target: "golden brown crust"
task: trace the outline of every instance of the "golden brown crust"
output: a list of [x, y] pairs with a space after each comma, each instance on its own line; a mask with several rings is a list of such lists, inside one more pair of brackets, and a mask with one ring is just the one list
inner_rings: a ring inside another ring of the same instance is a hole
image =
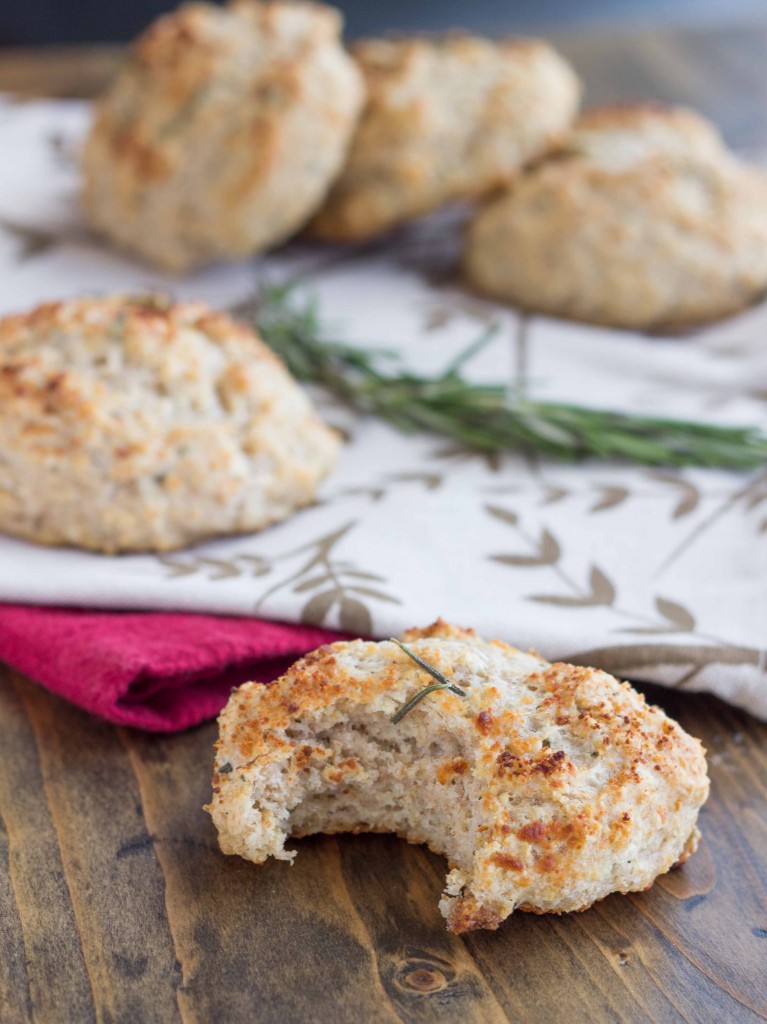
[[495, 926], [518, 905], [537, 912], [578, 910], [611, 891], [642, 890], [685, 853], [698, 809], [708, 791], [702, 747], [631, 688], [594, 669], [549, 663], [504, 644], [491, 643], [440, 620], [431, 626], [406, 632], [403, 639], [416, 653], [464, 689], [464, 697], [446, 690], [433, 692], [395, 725], [390, 715], [432, 679], [395, 644], [357, 641], [326, 645], [299, 661], [274, 685], [247, 684], [234, 693], [221, 718], [211, 810], [224, 850], [260, 862], [267, 856], [291, 857], [283, 848], [286, 837], [321, 831], [391, 831], [447, 855], [451, 868], [442, 908], [452, 931]]
[[468, 231], [465, 259], [467, 278], [481, 292], [532, 310], [595, 323], [641, 329], [675, 329], [731, 315], [767, 291], [767, 175], [733, 160], [661, 155], [611, 165], [579, 154], [540, 165], [480, 211]]
[[462, 628], [448, 623], [442, 618], [438, 618], [435, 622], [426, 627], [410, 629], [404, 632], [402, 638], [404, 642], [408, 642], [420, 639], [448, 639], [453, 638], [458, 639], [477, 640], [477, 634], [475, 630]]
[[173, 548], [209, 535], [254, 529], [287, 515], [291, 509], [312, 499], [317, 482], [333, 463], [338, 439], [315, 416], [309, 402], [281, 363], [250, 329], [200, 303], [174, 303], [158, 297], [116, 296], [45, 303], [30, 312], [0, 319], [0, 529], [42, 543], [67, 543], [109, 552]]
[[120, 244], [169, 269], [180, 270], [214, 259], [247, 255], [273, 245], [294, 233], [320, 204], [343, 159], [363, 99], [360, 74], [340, 45], [340, 16], [333, 8], [306, 2], [240, 0], [223, 9], [206, 3], [190, 3], [157, 20], [135, 43], [112, 88], [99, 103], [84, 155], [86, 210], [94, 225]]
[[691, 108], [668, 105], [656, 102], [608, 104], [583, 110], [575, 123], [574, 134], [584, 131], [598, 131], [602, 133], [633, 132], [652, 137], [660, 128], [668, 131], [668, 139], [673, 135], [681, 142], [693, 147], [698, 143], [710, 147], [720, 153], [723, 147], [720, 135], [714, 124]]
[[483, 929], [496, 931], [507, 915], [488, 908], [479, 903], [474, 896], [465, 896], [454, 901], [450, 914], [447, 920], [447, 927], [450, 932], [458, 934], [473, 930]]
[[719, 162], [727, 159], [727, 152], [722, 138], [715, 125], [691, 109], [657, 104], [645, 103], [607, 106], [586, 111], [577, 120], [563, 152], [583, 156], [608, 170], [619, 171], [629, 169], [646, 160], [659, 157]]
[[561, 142], [578, 105], [579, 87], [573, 72], [545, 43], [515, 40], [496, 43], [455, 33], [444, 37], [365, 40], [352, 50], [365, 76], [368, 98], [346, 164], [324, 206], [309, 227], [312, 235], [336, 242], [365, 239], [452, 200], [482, 195], [512, 177], [522, 165]]

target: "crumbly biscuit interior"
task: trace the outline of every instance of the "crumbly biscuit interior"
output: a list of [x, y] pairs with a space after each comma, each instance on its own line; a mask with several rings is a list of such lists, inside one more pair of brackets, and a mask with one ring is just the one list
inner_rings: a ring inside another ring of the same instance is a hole
[[[360, 781], [350, 783], [347, 776], [339, 786], [333, 782], [333, 772], [319, 766], [310, 770], [300, 802], [293, 807], [287, 824], [291, 835], [306, 835], [318, 832], [353, 831], [392, 831], [414, 842], [427, 842], [434, 851], [446, 856], [451, 864], [467, 865], [471, 859], [481, 806], [481, 794], [472, 770], [472, 754], [468, 744], [463, 744], [453, 729], [437, 729], [425, 745], [422, 734], [404, 719], [395, 726], [382, 721], [381, 715], [360, 714], [354, 722], [342, 722], [315, 733], [314, 743], [323, 748], [322, 760], [326, 766], [353, 758], [361, 765]], [[448, 784], [441, 783], [447, 762], [453, 765]]]
[[[270, 837], [282, 846], [286, 839], [319, 833], [352, 832], [394, 832], [414, 843], [427, 843], [433, 851], [446, 856], [452, 868], [469, 870], [482, 811], [481, 789], [473, 770], [474, 755], [468, 732], [464, 738], [454, 722], [432, 728], [426, 741], [418, 714], [407, 716], [395, 725], [383, 715], [357, 708], [353, 715], [309, 716], [289, 726], [285, 737], [294, 745], [292, 757], [275, 765], [260, 779], [258, 803], [262, 811], [266, 810], [277, 834]], [[282, 850], [275, 855], [291, 860], [296, 852]]]

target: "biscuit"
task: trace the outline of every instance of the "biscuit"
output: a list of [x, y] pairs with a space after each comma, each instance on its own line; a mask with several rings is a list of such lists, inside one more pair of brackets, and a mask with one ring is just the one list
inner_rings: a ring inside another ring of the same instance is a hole
[[508, 180], [527, 162], [555, 146], [566, 133], [577, 109], [580, 89], [576, 76], [563, 59], [544, 42], [512, 40], [498, 43], [469, 36], [364, 41], [353, 48], [367, 85], [368, 98], [344, 168], [319, 213], [310, 224], [311, 235], [327, 240], [350, 241], [368, 238], [453, 200], [480, 195]]
[[161, 299], [116, 297], [48, 303], [28, 313], [0, 320], [0, 531], [45, 544], [73, 545], [104, 552], [174, 549], [210, 536], [255, 530], [282, 519], [313, 499], [318, 484], [335, 463], [339, 441], [316, 417], [309, 400], [276, 357], [251, 330], [200, 303], [172, 304]]
[[606, 325], [637, 329], [678, 329], [722, 318], [750, 304], [767, 290], [767, 175], [736, 160], [724, 150], [714, 130], [696, 118], [670, 111], [666, 122], [658, 111], [622, 124], [599, 123], [598, 117], [585, 118], [576, 129], [570, 150], [561, 157], [536, 165], [478, 211], [467, 232], [464, 263], [467, 280], [481, 293], [533, 311]]
[[97, 106], [95, 120], [84, 150], [84, 208], [94, 227], [125, 248], [162, 267], [180, 272], [217, 259], [241, 258], [276, 245], [294, 234], [320, 205], [343, 160], [364, 98], [360, 72], [340, 44], [341, 17], [335, 9], [307, 2], [237, 0], [225, 8], [193, 2], [159, 19], [137, 40], [110, 90]]
[[688, 108], [647, 103], [597, 107], [583, 112], [576, 122], [565, 147], [568, 151], [587, 156], [605, 166], [616, 168], [626, 167], [643, 159], [659, 155], [716, 159], [725, 156], [726, 148], [718, 129], [703, 116]]
[[709, 790], [702, 745], [625, 683], [594, 669], [545, 662], [540, 657], [438, 621], [432, 627], [408, 631], [403, 638], [411, 650], [463, 689], [463, 696], [444, 690], [429, 693], [395, 725], [391, 713], [435, 680], [393, 642], [352, 641], [327, 645], [304, 657], [273, 684], [248, 683], [233, 692], [220, 718], [211, 812], [222, 851], [259, 863], [270, 857], [293, 860], [295, 851], [285, 849], [286, 839], [324, 832], [393, 832], [448, 858], [449, 872], [440, 908], [452, 932], [496, 927], [516, 908], [537, 913], [581, 910], [610, 893], [642, 890], [694, 851], [698, 837], [696, 818]]

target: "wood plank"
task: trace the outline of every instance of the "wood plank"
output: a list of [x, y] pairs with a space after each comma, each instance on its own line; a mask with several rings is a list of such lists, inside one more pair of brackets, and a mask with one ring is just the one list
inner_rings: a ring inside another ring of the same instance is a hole
[[0, 1018], [10, 1024], [31, 1019], [31, 1001], [25, 961], [25, 943], [11, 875], [10, 858], [10, 845], [5, 824], [0, 816], [0, 920], [2, 924], [0, 931]]
[[[712, 698], [645, 687], [649, 695], [709, 745], [713, 792], [700, 821], [705, 838], [698, 853], [686, 867], [661, 879], [649, 893], [611, 896], [583, 914], [537, 920], [518, 915], [496, 935], [476, 933], [465, 940], [492, 983], [503, 993], [527, 1000], [529, 1020], [576, 1019], [642, 1021], [767, 1021], [765, 873], [767, 866], [766, 726]], [[512, 975], [504, 966], [514, 963]]]
[[[401, 1020], [418, 1024], [467, 1021], [495, 1022], [525, 1019], [523, 1003], [516, 1000], [504, 1010], [464, 942], [446, 931], [444, 920], [438, 910], [438, 902], [444, 883], [446, 867], [444, 860], [419, 847], [413, 847], [391, 836], [350, 836], [338, 839], [344, 883], [375, 950], [382, 983]], [[306, 843], [295, 844], [302, 858]]]
[[5, 1024], [34, 1017], [50, 1022], [91, 1021], [94, 1015], [91, 991], [51, 813], [44, 797], [42, 776], [33, 730], [19, 695], [7, 680], [0, 690], [0, 823], [0, 999], [0, 1018]]
[[299, 857], [294, 867], [274, 861], [259, 868], [219, 852], [214, 827], [201, 806], [209, 799], [214, 728], [213, 724], [170, 739], [120, 732], [140, 784], [151, 840], [166, 876], [167, 912], [184, 974], [178, 1000], [186, 1020], [249, 1021], [258, 1006], [258, 1022], [312, 1021], [387, 1024], [400, 1020], [380, 984], [374, 951], [343, 885], [336, 841], [316, 842], [309, 856]]
[[[650, 691], [710, 746], [713, 794], [703, 817], [704, 845], [687, 867], [661, 880], [649, 894], [611, 897], [584, 914], [559, 918], [516, 915], [497, 932], [449, 937], [436, 907], [444, 876], [443, 860], [390, 837], [321, 837], [300, 842], [296, 866], [276, 862], [258, 867], [221, 855], [203, 804], [208, 798], [213, 724], [176, 737], [147, 736], [103, 725], [22, 680], [11, 690], [6, 678], [0, 685], [0, 734], [12, 771], [1, 774], [0, 805], [9, 841], [17, 842], [20, 820], [37, 835], [37, 847], [24, 838], [13, 876], [17, 914], [3, 917], [4, 989], [14, 995], [4, 1020], [27, 1019], [30, 985], [19, 984], [25, 923], [39, 915], [40, 933], [53, 917], [71, 930], [38, 952], [38, 985], [60, 1013], [40, 1013], [37, 1019], [90, 1020], [84, 977], [88, 972], [97, 1019], [143, 1019], [197, 1021], [250, 1021], [257, 1006], [260, 1021], [440, 1021], [549, 1021], [553, 1018], [633, 1021], [767, 1020], [767, 993], [763, 971], [767, 949], [767, 793], [765, 785], [767, 726], [706, 697]], [[79, 978], [79, 991], [58, 985], [58, 974]], [[61, 965], [59, 947], [83, 963]]]
[[0, 50], [0, 91], [11, 92], [24, 97], [52, 97], [89, 98], [101, 92], [109, 82], [123, 57], [124, 47], [109, 45], [90, 45], [84, 46], [40, 47], [30, 48], [19, 47]]
[[[176, 998], [180, 972], [166, 918], [163, 878], [151, 845], [129, 856], [124, 853], [147, 835], [138, 789], [128, 758], [117, 740], [114, 728], [97, 720], [27, 682], [19, 681], [15, 687], [32, 728], [39, 759], [41, 780], [30, 799], [44, 805], [55, 827], [63, 873], [79, 935], [78, 946], [88, 974], [96, 1018], [100, 1021], [180, 1021]], [[47, 966], [57, 974], [48, 980], [46, 992], [64, 1021], [87, 1020], [60, 985], [54, 957]], [[51, 922], [53, 908], [39, 900], [47, 869], [39, 860], [29, 865], [31, 894], [28, 902]], [[25, 842], [18, 853], [24, 859], [35, 856], [34, 844]]]
[[554, 42], [574, 64], [585, 84], [584, 103], [588, 105], [644, 100], [692, 105], [718, 124], [731, 145], [747, 151], [767, 149], [767, 120], [764, 116], [764, 99], [767, 94], [767, 64], [763, 56], [767, 49], [767, 23], [747, 27], [712, 30], [648, 31], [617, 35], [567, 35], [555, 37]]

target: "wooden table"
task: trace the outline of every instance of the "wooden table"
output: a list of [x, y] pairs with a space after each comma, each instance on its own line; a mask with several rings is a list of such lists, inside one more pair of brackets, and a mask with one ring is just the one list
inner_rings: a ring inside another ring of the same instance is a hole
[[[710, 698], [646, 688], [686, 729], [702, 738], [709, 751], [713, 793], [702, 815], [703, 847], [686, 867], [663, 878], [646, 894], [610, 897], [585, 913], [562, 918], [516, 915], [497, 932], [450, 937], [436, 908], [445, 869], [439, 858], [386, 836], [302, 840], [295, 867], [274, 862], [259, 868], [220, 854], [206, 813], [215, 728], [212, 724], [168, 739], [104, 725], [0, 667], [0, 1021], [30, 1021], [75, 1023], [93, 1020], [129, 1024], [166, 1021], [355, 1024], [394, 1022], [674, 1022], [734, 1024], [767, 1019], [767, 726]], [[745, 30], [559, 41], [586, 79], [589, 99], [648, 97], [694, 103], [719, 121], [732, 144], [760, 150], [767, 146], [767, 23]], [[118, 59], [114, 50], [0, 54], [0, 87], [29, 94], [84, 95], [99, 87]]]

